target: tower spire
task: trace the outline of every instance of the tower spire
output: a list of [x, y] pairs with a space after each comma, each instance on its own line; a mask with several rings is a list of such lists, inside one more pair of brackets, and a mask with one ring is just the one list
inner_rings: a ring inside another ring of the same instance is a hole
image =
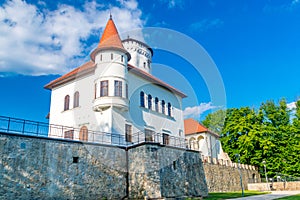
[[[126, 53], [128, 53], [123, 46], [122, 42], [112, 17], [111, 12], [110, 14], [110, 18], [107, 23], [97, 48], [90, 54], [91, 58], [94, 62], [95, 57], [97, 53], [98, 52], [103, 49], [107, 49], [111, 48], [120, 50]], [[129, 58], [128, 60], [130, 59], [130, 55], [128, 54]]]

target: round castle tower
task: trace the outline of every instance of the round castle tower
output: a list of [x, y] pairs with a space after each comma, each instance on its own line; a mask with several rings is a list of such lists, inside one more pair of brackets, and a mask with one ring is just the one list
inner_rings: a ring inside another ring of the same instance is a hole
[[128, 110], [128, 93], [127, 70], [127, 63], [131, 57], [124, 47], [122, 43], [116, 27], [113, 21], [111, 15], [105, 27], [103, 34], [97, 47], [90, 55], [92, 61], [94, 61], [97, 66], [95, 70], [95, 73], [98, 78], [94, 80], [94, 94], [93, 111], [103, 111], [111, 107], [115, 107], [124, 110]]
[[152, 61], [153, 51], [148, 45], [142, 42], [128, 37], [128, 38], [122, 41], [123, 44], [126, 50], [130, 53], [131, 57], [131, 59], [128, 64], [130, 64], [134, 66], [134, 67], [138, 67], [138, 68], [151, 74], [151, 65]]

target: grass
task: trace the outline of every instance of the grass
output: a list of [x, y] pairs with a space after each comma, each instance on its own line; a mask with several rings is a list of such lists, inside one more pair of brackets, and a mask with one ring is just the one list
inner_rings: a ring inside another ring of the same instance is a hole
[[278, 199], [282, 200], [299, 200], [300, 198], [300, 194], [296, 195], [286, 197], [280, 198]]
[[[212, 193], [209, 193], [209, 196], [204, 198], [204, 200], [220, 200], [224, 199], [237, 198], [242, 197], [241, 191], [236, 191], [238, 192], [226, 192], [214, 193], [216, 192]], [[244, 191], [244, 195], [245, 197], [247, 196], [251, 196], [256, 195], [267, 194], [271, 192], [267, 192], [251, 191]]]

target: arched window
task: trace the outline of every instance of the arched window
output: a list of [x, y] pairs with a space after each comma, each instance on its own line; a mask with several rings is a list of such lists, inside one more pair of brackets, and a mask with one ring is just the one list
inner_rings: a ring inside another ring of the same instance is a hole
[[79, 93], [77, 90], [74, 94], [73, 105], [74, 109], [76, 107], [79, 107]]
[[64, 111], [69, 110], [69, 108], [70, 96], [68, 95], [66, 95], [64, 99]]
[[171, 107], [172, 109], [171, 103], [168, 103], [168, 116], [172, 116], [171, 113], [172, 115], [171, 111]]
[[148, 109], [152, 109], [152, 97], [149, 93], [148, 98]]
[[144, 98], [145, 95], [143, 91], [141, 91], [140, 94], [140, 105], [141, 107], [145, 107], [145, 96]]
[[166, 101], [162, 100], [162, 113], [165, 114], [165, 102]]
[[144, 69], [146, 66], [146, 62], [143, 63]]
[[159, 100], [156, 96], [155, 98], [155, 111], [158, 112], [159, 112]]
[[123, 62], [124, 56], [122, 54], [121, 58], [121, 62]]

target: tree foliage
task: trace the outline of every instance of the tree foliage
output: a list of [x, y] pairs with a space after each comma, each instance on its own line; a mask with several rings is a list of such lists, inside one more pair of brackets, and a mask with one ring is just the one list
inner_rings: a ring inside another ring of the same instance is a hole
[[[296, 109], [292, 110], [288, 109], [286, 101], [283, 99], [277, 104], [273, 101], [263, 102], [258, 110], [249, 107], [231, 108], [221, 112], [225, 113], [224, 125], [220, 131], [222, 145], [225, 152], [227, 152], [233, 161], [237, 161], [236, 154], [240, 155], [241, 163], [254, 165], [260, 167], [260, 171], [263, 172], [263, 166], [262, 162], [266, 161], [267, 172], [269, 177], [274, 177], [278, 173], [300, 177], [300, 100], [296, 102]], [[204, 125], [210, 128], [221, 123], [220, 116], [221, 111], [208, 115], [203, 122]]]

